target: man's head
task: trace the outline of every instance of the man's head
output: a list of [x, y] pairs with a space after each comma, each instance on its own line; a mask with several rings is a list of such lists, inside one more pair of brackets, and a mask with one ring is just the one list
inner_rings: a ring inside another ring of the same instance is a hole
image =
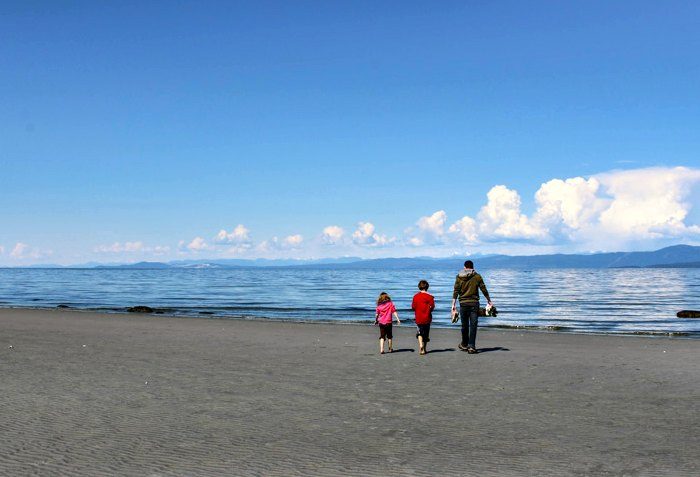
[[421, 291], [427, 291], [429, 288], [429, 283], [425, 280], [421, 280], [418, 284], [418, 289]]
[[467, 269], [473, 269], [474, 267], [474, 265], [472, 261], [470, 260], [468, 260], [464, 262], [464, 267]]

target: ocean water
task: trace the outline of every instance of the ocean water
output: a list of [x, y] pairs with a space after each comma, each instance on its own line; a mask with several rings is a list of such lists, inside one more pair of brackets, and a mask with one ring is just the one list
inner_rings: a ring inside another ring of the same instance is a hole
[[[372, 322], [376, 296], [383, 290], [391, 295], [403, 319], [412, 319], [410, 304], [419, 279], [427, 279], [436, 298], [435, 326], [450, 326], [449, 316], [452, 288], [457, 270], [435, 269], [376, 270], [366, 269], [247, 268], [243, 269], [172, 269], [150, 270], [106, 269], [0, 269], [0, 307], [53, 308], [60, 304], [80, 309], [123, 311], [127, 306], [144, 305], [162, 309], [166, 314], [234, 318], [264, 318], [314, 321]], [[560, 269], [528, 270], [494, 269], [481, 271], [499, 312], [498, 318], [480, 318], [480, 327], [523, 327], [559, 331], [606, 333], [670, 333], [700, 338], [700, 320], [675, 318], [680, 309], [700, 309], [700, 269]]]

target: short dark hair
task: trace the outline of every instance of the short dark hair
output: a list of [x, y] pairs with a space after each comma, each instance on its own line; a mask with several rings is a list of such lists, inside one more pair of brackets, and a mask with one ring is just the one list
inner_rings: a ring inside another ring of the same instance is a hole
[[429, 288], [429, 283], [425, 280], [420, 280], [418, 284], [418, 289], [423, 291], [427, 291]]
[[464, 267], [469, 269], [473, 269], [474, 267], [474, 265], [472, 261], [470, 260], [468, 260], [464, 262]]

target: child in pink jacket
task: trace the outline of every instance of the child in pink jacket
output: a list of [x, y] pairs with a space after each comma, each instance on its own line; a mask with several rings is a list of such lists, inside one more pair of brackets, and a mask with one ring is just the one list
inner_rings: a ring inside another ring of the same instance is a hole
[[393, 352], [392, 339], [393, 338], [392, 329], [393, 317], [395, 317], [398, 325], [400, 325], [399, 317], [395, 307], [390, 297], [387, 293], [383, 292], [378, 296], [375, 318], [375, 325], [378, 325], [380, 330], [380, 354], [384, 354], [384, 345], [385, 339], [388, 340], [388, 347], [389, 353]]

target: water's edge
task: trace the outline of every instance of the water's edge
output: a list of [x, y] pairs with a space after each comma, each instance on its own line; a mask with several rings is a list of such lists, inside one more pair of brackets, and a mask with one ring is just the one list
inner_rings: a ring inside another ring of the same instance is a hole
[[[410, 323], [413, 317], [411, 303], [419, 279], [427, 279], [436, 302], [432, 324], [437, 328], [452, 328], [450, 308], [453, 294], [454, 272], [440, 269], [411, 270], [340, 270], [330, 269], [278, 270], [118, 270], [0, 270], [0, 306], [50, 309], [67, 307], [98, 312], [125, 312], [127, 307], [143, 305], [173, 316], [211, 317], [223, 319], [274, 319], [296, 321], [344, 322], [371, 323], [374, 318], [377, 295], [384, 290], [391, 295], [402, 321]], [[584, 333], [699, 337], [700, 320], [677, 318], [678, 310], [700, 308], [700, 270], [580, 270], [568, 269], [546, 270], [516, 270], [494, 269], [480, 271], [499, 312], [497, 317], [481, 318], [480, 325], [485, 329], [492, 328]]]
[[[65, 308], [51, 307], [24, 306], [20, 305], [12, 306], [3, 305], [0, 309], [11, 310], [90, 313], [136, 317], [163, 318], [179, 318], [213, 320], [230, 320], [314, 324], [364, 326], [372, 325], [372, 320], [343, 320], [305, 319], [300, 317], [292, 318], [271, 317], [252, 315], [193, 314], [184, 312], [168, 311], [159, 311], [152, 313], [136, 313], [126, 311], [126, 307], [118, 309], [63, 307]], [[572, 328], [557, 326], [511, 325], [482, 323], [486, 320], [482, 317], [479, 325], [480, 329], [494, 330], [510, 332], [529, 332], [541, 333], [607, 336], [636, 337], [647, 338], [700, 339], [700, 332], [623, 331], [582, 331]], [[456, 331], [460, 329], [460, 324], [450, 325], [434, 321], [430, 327], [440, 329], [451, 329]], [[413, 319], [402, 319], [402, 322], [411, 327], [414, 323]]]

